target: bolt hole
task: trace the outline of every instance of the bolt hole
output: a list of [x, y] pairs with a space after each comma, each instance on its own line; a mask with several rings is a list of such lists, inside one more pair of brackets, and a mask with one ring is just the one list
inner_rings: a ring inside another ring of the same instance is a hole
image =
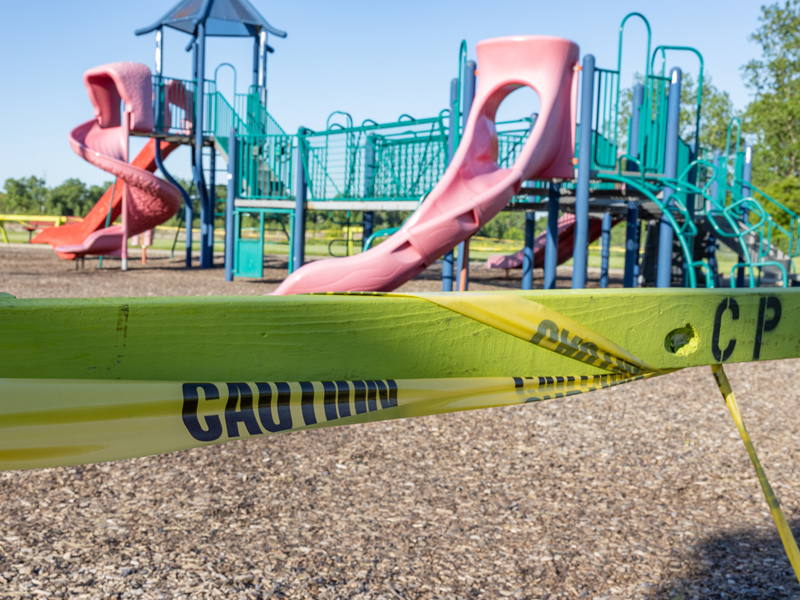
[[665, 339], [665, 347], [667, 351], [678, 356], [686, 356], [696, 351], [699, 345], [699, 338], [695, 329], [690, 323], [682, 327], [678, 328], [668, 333]]

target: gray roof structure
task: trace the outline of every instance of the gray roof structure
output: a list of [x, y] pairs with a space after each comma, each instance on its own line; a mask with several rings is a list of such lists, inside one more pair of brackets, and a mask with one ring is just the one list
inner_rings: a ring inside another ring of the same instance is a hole
[[198, 24], [205, 24], [205, 35], [219, 37], [257, 37], [263, 31], [284, 39], [288, 34], [270, 25], [248, 0], [181, 0], [178, 4], [168, 11], [162, 18], [152, 25], [135, 31], [135, 35], [142, 35], [164, 27], [169, 27], [196, 36]]

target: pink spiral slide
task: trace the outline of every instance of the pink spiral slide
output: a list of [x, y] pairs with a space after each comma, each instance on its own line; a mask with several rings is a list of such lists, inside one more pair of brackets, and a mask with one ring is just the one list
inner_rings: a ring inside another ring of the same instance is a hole
[[[569, 40], [546, 36], [518, 36], [486, 40], [477, 45], [479, 76], [475, 99], [460, 145], [445, 174], [421, 206], [399, 231], [375, 248], [355, 256], [309, 263], [288, 277], [274, 293], [279, 294], [337, 291], [390, 291], [417, 275], [439, 257], [476, 232], [504, 208], [525, 180], [540, 178], [572, 178], [575, 141], [578, 46]], [[534, 128], [512, 168], [501, 168], [497, 165], [498, 147], [495, 118], [498, 107], [506, 96], [522, 86], [529, 86], [539, 94], [541, 107]]]
[[[84, 82], [95, 112], [95, 118], [78, 126], [70, 133], [69, 140], [74, 151], [85, 160], [119, 178], [113, 200], [107, 192], [90, 213], [84, 223], [43, 230], [33, 242], [52, 244], [61, 257], [68, 258], [90, 254], [119, 254], [126, 232], [128, 237], [142, 233], [167, 220], [178, 211], [182, 198], [180, 192], [176, 187], [152, 174], [156, 140], [150, 140], [132, 165], [127, 162], [128, 129], [149, 133], [153, 130], [152, 90], [151, 75], [148, 67], [139, 63], [121, 62], [96, 67], [84, 73]], [[121, 211], [122, 181], [127, 185], [129, 195], [127, 217], [127, 233], [120, 224], [102, 228], [111, 202], [113, 218]], [[166, 155], [173, 149], [174, 145], [161, 142]], [[129, 118], [121, 116], [122, 100]]]

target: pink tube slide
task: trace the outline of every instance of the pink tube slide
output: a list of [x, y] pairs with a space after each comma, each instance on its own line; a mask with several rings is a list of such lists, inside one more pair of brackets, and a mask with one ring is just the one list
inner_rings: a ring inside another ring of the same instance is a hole
[[[546, 36], [517, 36], [486, 40], [477, 45], [479, 72], [476, 94], [460, 145], [445, 174], [421, 206], [399, 231], [375, 248], [355, 256], [309, 263], [288, 277], [274, 293], [279, 295], [299, 293], [337, 291], [390, 291], [411, 279], [456, 245], [474, 234], [506, 206], [525, 180], [540, 178], [572, 178], [575, 141], [578, 45], [565, 39]], [[518, 158], [512, 168], [500, 168], [497, 163], [498, 147], [495, 118], [498, 107], [506, 96], [522, 86], [532, 87], [538, 94], [541, 106], [535, 125]]]
[[[559, 217], [557, 225], [558, 253], [558, 265], [571, 259], [574, 251], [575, 214], [567, 213]], [[490, 269], [506, 269], [521, 268], [523, 263], [524, 248], [515, 253], [508, 255], [493, 255], [487, 259], [486, 266]], [[533, 254], [533, 268], [542, 268], [544, 264], [547, 232], [543, 232], [534, 239]], [[590, 219], [589, 223], [588, 242], [592, 244], [602, 233], [602, 221], [598, 219]], [[614, 225], [619, 221], [613, 221]]]

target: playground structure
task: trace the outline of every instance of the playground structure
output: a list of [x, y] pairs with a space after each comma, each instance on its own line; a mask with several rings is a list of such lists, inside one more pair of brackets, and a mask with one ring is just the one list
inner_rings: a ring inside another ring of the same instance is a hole
[[[544, 289], [555, 288], [555, 266], [573, 258], [572, 288], [586, 287], [589, 242], [602, 235], [600, 286], [608, 285], [609, 231], [614, 221], [626, 220], [624, 286], [693, 287], [788, 285], [798, 281], [792, 260], [800, 251], [800, 218], [751, 184], [753, 148], [742, 144], [739, 122], [731, 123], [725, 150], [711, 152], [699, 146], [702, 109], [702, 85], [698, 90], [692, 140], [680, 139], [678, 128], [682, 71], [676, 67], [667, 72], [667, 59], [681, 52], [699, 60], [698, 81], [703, 79], [703, 58], [695, 48], [661, 45], [652, 50], [650, 25], [643, 15], [631, 12], [621, 22], [616, 69], [596, 68], [593, 55], [585, 54], [573, 80], [581, 87], [571, 98], [574, 117], [570, 132], [548, 130], [547, 135], [572, 138], [573, 165], [559, 173], [527, 172], [506, 201], [483, 213], [478, 223], [446, 234], [442, 228], [456, 214], [466, 214], [469, 194], [450, 201], [441, 199], [450, 179], [472, 167], [462, 161], [470, 155], [472, 111], [476, 96], [477, 63], [467, 59], [466, 43], [459, 49], [459, 74], [450, 85], [450, 106], [434, 117], [418, 119], [405, 115], [390, 124], [368, 120], [356, 126], [349, 114], [337, 111], [330, 116], [323, 132], [300, 127], [296, 134], [287, 134], [267, 111], [268, 34], [285, 37], [244, 0], [181, 2], [158, 22], [136, 34], [156, 32], [157, 62], [153, 79], [152, 128], [131, 127], [129, 135], [144, 135], [163, 143], [149, 143], [133, 164], [150, 172], [157, 168], [175, 185], [162, 160], [178, 143], [192, 146], [193, 175], [200, 202], [200, 268], [212, 266], [214, 218], [225, 216], [225, 278], [263, 276], [265, 222], [270, 218], [288, 219], [290, 276], [278, 292], [392, 289], [404, 280], [386, 261], [428, 214], [456, 210], [416, 238], [420, 257], [408, 273], [412, 276], [441, 257], [443, 261], [443, 291], [468, 289], [469, 237], [500, 210], [526, 210], [525, 246], [521, 251], [522, 289], [531, 289], [534, 264], [544, 264]], [[304, 266], [306, 213], [336, 210], [362, 213], [363, 253], [326, 264], [322, 280], [309, 273], [322, 266]], [[252, 86], [229, 99], [216, 89], [216, 79], [205, 80], [205, 43], [208, 36], [246, 36], [254, 38]], [[86, 237], [108, 238], [97, 230], [111, 225], [121, 209], [122, 190], [112, 188], [80, 226], [45, 230], [33, 242], [51, 242], [65, 259], [97, 250]], [[633, 88], [633, 109], [626, 132], [620, 129], [621, 75], [624, 31], [633, 18], [647, 27], [644, 76]], [[499, 169], [510, 169], [526, 151], [528, 139], [541, 141], [546, 119], [535, 115], [519, 120], [494, 124], [497, 153], [490, 161]], [[163, 76], [163, 27], [171, 27], [190, 34], [194, 60], [193, 79], [181, 80]], [[401, 228], [374, 231], [375, 211], [405, 211], [413, 214]], [[715, 252], [718, 241], [739, 255], [731, 273], [720, 273]], [[187, 266], [191, 266], [193, 210], [183, 189]], [[218, 161], [227, 163], [227, 199], [223, 210], [215, 196]], [[255, 240], [241, 235], [245, 217], [257, 216], [259, 235]], [[547, 231], [534, 241], [535, 211], [547, 211]], [[490, 71], [485, 64], [477, 81], [479, 113], [483, 104], [480, 92]], [[566, 231], [558, 225], [561, 214], [574, 214], [574, 225]], [[642, 221], [649, 222], [644, 253], [640, 236]], [[352, 272], [365, 268], [373, 274], [364, 281]], [[303, 287], [290, 283], [304, 278]]]
[[[476, 66], [461, 48], [462, 75], [452, 87], [449, 128], [443, 118], [329, 127], [321, 134], [302, 129], [293, 137], [282, 131], [266, 112], [266, 21], [227, 21], [223, 8], [245, 0], [204, 1], [193, 16], [174, 10], [152, 28], [186, 26], [195, 34], [196, 80], [165, 80], [159, 72], [154, 81], [154, 111], [149, 108], [150, 75], [145, 66], [122, 62], [90, 70], [85, 78], [96, 116], [74, 130], [70, 139], [77, 153], [122, 180], [109, 189], [106, 207], [74, 227], [64, 225], [55, 249], [66, 257], [119, 251], [124, 260], [127, 239], [174, 213], [183, 198], [190, 232], [192, 207], [163, 166], [163, 154], [181, 142], [194, 146], [194, 176], [201, 200], [201, 266], [211, 266], [217, 155], [228, 162], [226, 210], [226, 276], [242, 275], [263, 262], [263, 240], [251, 249], [237, 233], [246, 212], [274, 213], [289, 215], [293, 234], [292, 273], [278, 293], [324, 290], [391, 290], [445, 254], [445, 287], [468, 288], [468, 239], [508, 204], [532, 212], [547, 196], [548, 230], [544, 238], [545, 287], [554, 288], [561, 241], [573, 250], [573, 288], [585, 287], [590, 213], [600, 214], [605, 251], [613, 219], [624, 216], [628, 224], [626, 283], [634, 286], [639, 257], [638, 223], [643, 216], [656, 222], [651, 231], [656, 285], [718, 286], [712, 243], [696, 252], [702, 227], [742, 252], [727, 281], [731, 287], [790, 282], [791, 260], [796, 253], [797, 216], [788, 213], [789, 227], [780, 228], [766, 208], [772, 200], [751, 186], [752, 149], [740, 150], [740, 132], [729, 128], [726, 154], [711, 158], [698, 146], [699, 128], [691, 145], [678, 137], [681, 70], [652, 75], [650, 57], [644, 83], [634, 91], [634, 112], [624, 154], [618, 128], [620, 71], [597, 70], [590, 54], [578, 69], [579, 48], [569, 40], [540, 36], [501, 37], [478, 44], [481, 78], [475, 87]], [[544, 401], [664, 375], [685, 367], [709, 365], [740, 431], [795, 572], [800, 576], [800, 553], [750, 442], [722, 364], [798, 357], [800, 322], [794, 317], [800, 298], [790, 290], [557, 292], [512, 294], [325, 294], [270, 298], [202, 298], [22, 300], [0, 293], [7, 339], [0, 349], [0, 408], [6, 433], [0, 442], [0, 470], [73, 465], [161, 453], [274, 433]], [[414, 208], [413, 216], [377, 248], [321, 266], [303, 265], [305, 210], [328, 210], [361, 210], [365, 246], [375, 239], [370, 212]], [[232, 103], [203, 81], [205, 34], [231, 35], [235, 30], [257, 38], [258, 85]], [[496, 132], [496, 111], [504, 97], [520, 86], [534, 87], [542, 102], [540, 114]], [[535, 254], [532, 219], [527, 218], [523, 286], [530, 287]], [[152, 137], [134, 165], [127, 163], [128, 135]], [[459, 266], [453, 274], [451, 248], [458, 243]], [[74, 244], [61, 244], [67, 235], [86, 235]], [[169, 181], [153, 177], [154, 164]], [[122, 225], [110, 225], [117, 208]], [[660, 54], [686, 48], [658, 47]], [[559, 219], [562, 208], [575, 216]]]

